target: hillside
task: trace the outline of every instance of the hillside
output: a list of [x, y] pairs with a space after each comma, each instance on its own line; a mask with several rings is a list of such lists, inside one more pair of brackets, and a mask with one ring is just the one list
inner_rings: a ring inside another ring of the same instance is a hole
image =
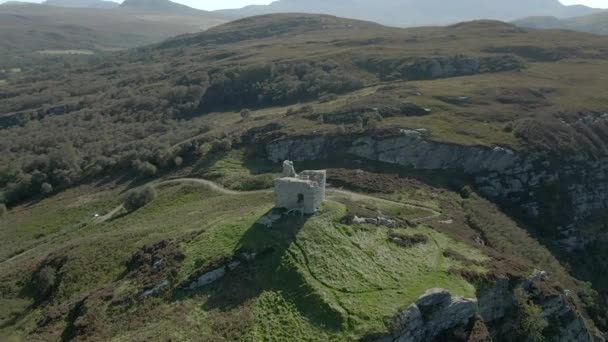
[[[0, 253], [13, 258], [1, 263], [3, 292], [0, 336], [5, 339], [82, 340], [173, 338], [212, 340], [291, 340], [295, 336], [315, 340], [340, 341], [367, 338], [386, 333], [393, 316], [432, 287], [444, 287], [454, 296], [475, 297], [475, 282], [465, 274], [511, 275], [514, 286], [532, 270], [531, 265], [513, 255], [511, 260], [487, 247], [473, 245], [464, 237], [476, 235], [457, 215], [458, 195], [452, 193], [429, 197], [436, 190], [414, 182], [399, 192], [405, 201], [383, 199], [386, 193], [352, 201], [345, 192], [332, 191], [322, 211], [310, 217], [286, 217], [270, 229], [255, 223], [273, 206], [272, 193], [258, 192], [226, 193], [186, 181], [157, 184], [157, 199], [136, 212], [121, 212], [99, 219], [90, 215], [111, 212], [125, 186], [83, 186], [29, 207], [14, 208], [0, 223], [0, 232], [5, 242]], [[361, 208], [382, 210], [405, 219], [419, 220], [418, 224], [391, 230], [382, 226], [346, 224], [343, 219], [346, 215], [361, 212]], [[562, 280], [572, 281], [542, 247], [529, 238], [512, 222], [507, 221], [506, 230], [520, 238], [519, 242], [537, 250], [532, 259], [550, 257], [543, 262]], [[229, 272], [209, 286], [191, 287], [192, 280], [230, 260], [236, 262]], [[410, 247], [404, 247], [388, 239], [390, 231], [419, 239]], [[441, 230], [439, 221], [450, 218], [459, 220], [449, 227], [464, 235], [456, 238]], [[478, 197], [463, 202], [463, 210], [489, 205]], [[500, 239], [497, 231], [489, 229], [486, 236], [506, 246], [511, 242]], [[566, 324], [582, 322], [564, 315], [564, 329], [581, 333]], [[495, 307], [496, 303], [482, 298], [480, 306]], [[406, 203], [414, 203], [421, 209], [402, 210]], [[11, 227], [19, 226], [20, 235], [13, 235]], [[428, 214], [441, 209], [442, 218]], [[523, 255], [524, 248], [513, 250], [514, 255]], [[533, 297], [542, 304], [545, 293]], [[534, 286], [555, 286], [541, 283]]]
[[110, 9], [90, 8], [79, 2], [83, 8], [75, 8], [65, 3], [57, 3], [53, 6], [29, 4], [14, 5], [6, 4], [0, 6], [0, 67], [29, 67], [43, 64], [40, 53], [45, 53], [49, 50], [57, 55], [82, 50], [89, 54], [151, 44], [179, 34], [197, 32], [226, 21], [221, 16], [195, 10], [176, 12], [158, 12], [153, 10], [132, 8], [116, 8]]
[[565, 19], [560, 19], [553, 17], [530, 17], [514, 21], [513, 23], [521, 27], [541, 29], [554, 29], [571, 30], [599, 34], [608, 34], [608, 12], [601, 12], [595, 14]]
[[217, 11], [219, 13], [239, 17], [276, 13], [290, 13], [294, 12], [309, 13], [320, 13], [363, 20], [367, 20], [395, 26], [412, 26], [448, 24], [471, 20], [480, 19], [511, 20], [527, 16], [549, 15], [559, 17], [568, 17], [589, 14], [597, 10], [583, 6], [564, 6], [557, 0], [514, 1], [488, 0], [443, 1], [437, 0], [427, 1], [417, 0], [407, 1], [385, 0], [378, 1], [358, 0], [314, 0], [310, 1], [290, 0], [279, 0], [266, 5], [255, 5], [237, 9]]
[[187, 6], [172, 2], [168, 0], [126, 0], [119, 6], [123, 9], [127, 9], [145, 12], [161, 12], [165, 14], [195, 14], [198, 12], [203, 13], [203, 11], [200, 11]]
[[[607, 37], [577, 32], [524, 29], [498, 21], [474, 21], [443, 27], [398, 28], [331, 16], [293, 13], [247, 18], [145, 47], [119, 52], [87, 65], [62, 65], [40, 73], [24, 69], [18, 76], [5, 72], [0, 87], [0, 185], [5, 206], [0, 224], [0, 269], [1, 307], [0, 337], [21, 340], [146, 340], [150, 339], [257, 340], [394, 340], [414, 333], [420, 341], [519, 340], [534, 334], [550, 341], [591, 341], [608, 331], [608, 281], [606, 212], [608, 199]], [[269, 191], [284, 159], [294, 160], [299, 169], [329, 169], [329, 198], [319, 213], [306, 218], [283, 216], [272, 229], [259, 224], [274, 203]], [[401, 223], [396, 227], [355, 223], [353, 217], [387, 216]], [[212, 284], [205, 283], [217, 269], [225, 277]], [[416, 306], [427, 314], [412, 319]]]

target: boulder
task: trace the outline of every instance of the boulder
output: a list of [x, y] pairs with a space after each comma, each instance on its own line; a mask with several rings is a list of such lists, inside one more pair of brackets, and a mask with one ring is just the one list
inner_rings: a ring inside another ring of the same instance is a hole
[[426, 328], [427, 334], [427, 338], [434, 338], [441, 332], [455, 327], [461, 325], [467, 325], [472, 318], [476, 316], [478, 307], [476, 299], [472, 299], [459, 297], [457, 298], [453, 298], [450, 304], [433, 315], [431, 320], [427, 321]]
[[395, 334], [398, 337], [393, 341], [406, 342], [421, 341], [424, 337], [424, 333], [425, 329], [422, 314], [416, 304], [412, 304], [407, 309], [403, 311], [395, 318], [394, 322]]
[[478, 294], [479, 308], [479, 313], [485, 322], [491, 322], [503, 318], [509, 310], [515, 306], [515, 299], [512, 293], [512, 289], [510, 287], [510, 280], [506, 277], [499, 277], [496, 281], [494, 285], [486, 288]]
[[464, 326], [477, 316], [477, 301], [474, 299], [470, 299], [458, 297], [453, 297], [449, 291], [445, 289], [436, 288], [430, 289], [413, 304], [409, 306], [398, 315], [393, 321], [393, 332], [391, 337], [383, 336], [374, 341], [417, 342], [430, 341], [445, 331], [460, 326]]
[[190, 285], [190, 289], [194, 289], [208, 285], [220, 279], [225, 276], [226, 272], [226, 266], [222, 266], [218, 268], [208, 272], [202, 275], [194, 282]]
[[452, 296], [448, 290], [439, 288], [428, 289], [415, 303], [420, 307], [428, 307], [433, 306], [444, 305], [449, 304]]

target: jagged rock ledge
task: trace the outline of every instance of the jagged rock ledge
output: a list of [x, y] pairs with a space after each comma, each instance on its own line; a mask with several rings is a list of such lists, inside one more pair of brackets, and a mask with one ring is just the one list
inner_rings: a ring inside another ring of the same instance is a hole
[[[524, 153], [501, 147], [468, 146], [428, 141], [422, 132], [415, 130], [400, 129], [379, 134], [360, 136], [312, 136], [283, 138], [270, 142], [266, 146], [267, 159], [277, 162], [287, 159], [297, 161], [312, 161], [347, 155], [355, 159], [363, 159], [396, 165], [406, 168], [429, 170], [457, 170], [472, 179], [479, 192], [491, 199], [518, 209], [520, 216], [540, 225], [550, 225], [561, 232], [560, 241], [566, 249], [573, 251], [584, 248], [588, 241], [575, 230], [575, 225], [598, 211], [608, 209], [608, 158], [594, 159], [581, 156], [565, 156], [559, 157], [543, 152]], [[554, 218], [550, 222], [545, 218]]]
[[478, 298], [466, 298], [454, 296], [448, 290], [436, 288], [428, 290], [412, 304], [402, 310], [393, 318], [391, 331], [384, 335], [366, 337], [362, 341], [375, 342], [416, 342], [440, 340], [453, 340], [450, 334], [455, 331], [468, 335], [468, 340], [484, 341], [516, 339], [517, 303], [514, 293], [516, 288], [523, 289], [530, 300], [541, 308], [543, 318], [550, 322], [553, 328], [546, 340], [555, 341], [591, 342], [593, 339], [583, 319], [569, 302], [567, 294], [558, 292], [547, 284], [545, 279], [537, 279], [532, 277], [514, 282], [505, 277], [501, 277], [494, 284], [479, 291]]

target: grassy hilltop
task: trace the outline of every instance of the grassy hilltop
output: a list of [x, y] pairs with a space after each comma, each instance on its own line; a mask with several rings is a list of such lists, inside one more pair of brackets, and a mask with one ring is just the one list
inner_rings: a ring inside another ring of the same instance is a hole
[[[2, 322], [0, 334], [4, 340], [90, 339], [95, 340], [267, 340], [286, 341], [298, 336], [311, 340], [350, 340], [386, 331], [394, 315], [431, 287], [448, 288], [456, 295], [474, 297], [482, 284], [462, 276], [459, 270], [480, 274], [527, 273], [541, 265], [567, 286], [577, 286], [547, 251], [488, 203], [476, 197], [463, 199], [457, 194], [438, 190], [412, 180], [409, 187], [388, 194], [370, 185], [368, 198], [355, 198], [348, 194], [332, 193], [321, 211], [310, 218], [290, 217], [269, 229], [255, 222], [274, 206], [270, 192], [223, 193], [204, 186], [184, 181], [156, 186], [157, 197], [148, 205], [132, 213], [112, 210], [121, 203], [119, 194], [128, 190], [129, 186], [109, 183], [84, 185], [32, 204], [16, 207], [0, 221], [0, 230], [4, 243], [1, 250]], [[256, 251], [262, 256], [232, 272], [213, 285], [196, 290], [187, 290], [188, 279], [199, 270], [236, 255], [240, 251]], [[342, 219], [347, 215], [378, 212], [416, 223], [407, 228], [390, 229], [378, 226], [344, 224]], [[405, 236], [423, 236], [422, 242], [409, 247], [400, 246], [388, 238], [389, 231]], [[214, 163], [209, 169], [224, 173], [247, 172], [245, 168], [226, 168], [227, 162], [240, 164], [232, 157]], [[493, 248], [476, 245], [471, 241], [477, 234], [471, 220], [482, 224], [483, 235]], [[330, 170], [330, 178], [348, 183], [352, 176], [339, 170]], [[166, 279], [171, 284], [155, 295], [142, 295]], [[374, 174], [358, 174], [356, 178], [374, 180], [379, 185]], [[152, 271], [151, 265], [162, 259], [159, 269]], [[400, 180], [386, 175], [383, 182]]]

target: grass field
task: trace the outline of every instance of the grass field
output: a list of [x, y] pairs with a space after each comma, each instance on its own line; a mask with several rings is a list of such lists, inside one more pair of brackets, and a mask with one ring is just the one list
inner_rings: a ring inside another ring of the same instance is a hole
[[[447, 272], [451, 266], [458, 266], [459, 262], [442, 256], [444, 251], [451, 247], [473, 260], [485, 260], [483, 253], [424, 226], [402, 230], [404, 234], [423, 234], [429, 238], [428, 242], [408, 249], [389, 242], [386, 228], [365, 225], [349, 226], [339, 223], [351, 203], [342, 204], [338, 199], [327, 202], [320, 213], [308, 218], [292, 217], [269, 229], [255, 225], [256, 220], [273, 207], [272, 193], [225, 195], [197, 186], [174, 185], [160, 187], [157, 199], [144, 208], [101, 224], [94, 224], [90, 214], [107, 211], [116, 205], [117, 190], [92, 194], [84, 189], [66, 192], [28, 207], [15, 208], [0, 223], [0, 233], [11, 242], [1, 246], [2, 261], [18, 251], [40, 246], [13, 260], [0, 264], [3, 293], [0, 303], [4, 309], [0, 336], [9, 341], [33, 338], [56, 339], [68, 329], [64, 320], [54, 321], [41, 327], [39, 322], [53, 311], [86, 296], [91, 299], [103, 288], [115, 296], [139, 293], [140, 285], [124, 275], [126, 261], [143, 246], [162, 240], [169, 240], [186, 256], [177, 271], [174, 283], [180, 283], [199, 267], [214, 260], [234, 255], [238, 250], [273, 250], [271, 254], [231, 273], [215, 284], [197, 291], [171, 290], [160, 297], [139, 301], [127, 311], [121, 311], [101, 299], [86, 305], [97, 316], [96, 324], [86, 323], [84, 328], [117, 341], [139, 339], [163, 340], [167, 338], [190, 339], [200, 336], [241, 340], [289, 340], [295, 336], [311, 339], [343, 340], [359, 337], [367, 333], [385, 331], [388, 319], [430, 287], [445, 287], [460, 295], [475, 296], [475, 287], [458, 276]], [[65, 260], [57, 273], [57, 283], [50, 301], [40, 305], [22, 294], [21, 288], [40, 264], [59, 259]]]

